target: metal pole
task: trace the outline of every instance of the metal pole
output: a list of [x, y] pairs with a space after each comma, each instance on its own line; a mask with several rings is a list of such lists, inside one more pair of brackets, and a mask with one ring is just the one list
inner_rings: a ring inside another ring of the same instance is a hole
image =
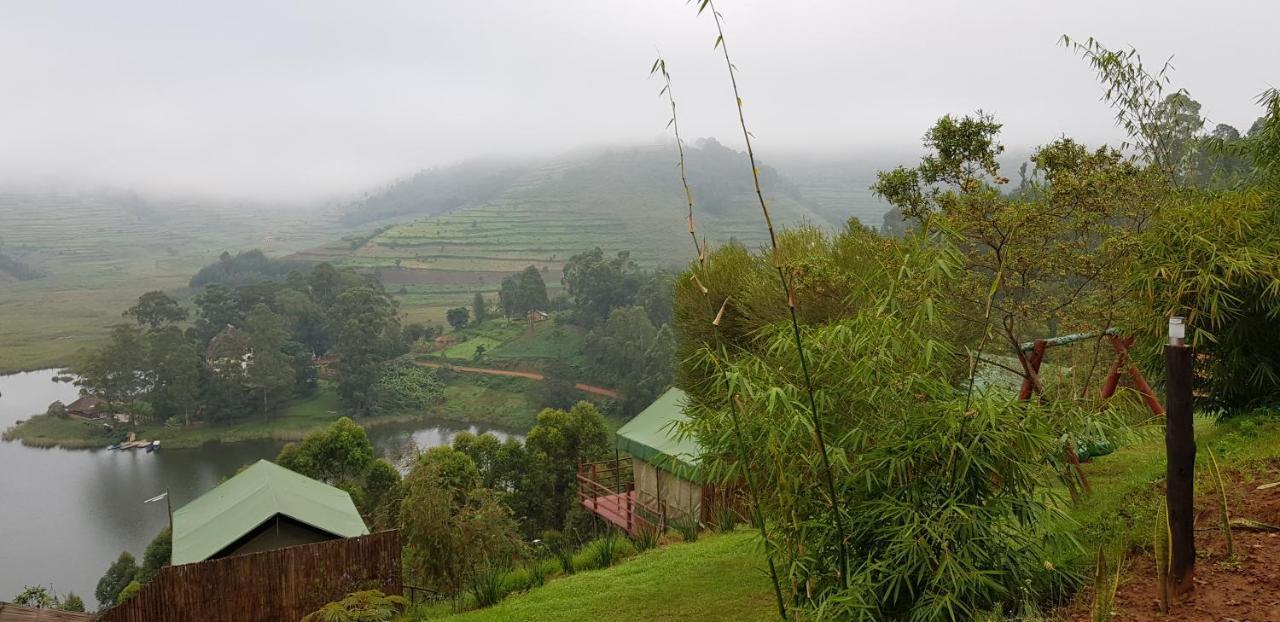
[[1183, 343], [1184, 329], [1180, 316], [1170, 319], [1170, 342], [1164, 349], [1167, 374], [1166, 383], [1166, 429], [1165, 440], [1167, 455], [1166, 480], [1166, 499], [1171, 539], [1171, 562], [1169, 571], [1170, 593], [1177, 597], [1194, 591], [1195, 542], [1194, 537], [1194, 473], [1196, 450], [1192, 415], [1194, 408], [1192, 388], [1193, 374], [1191, 350]]

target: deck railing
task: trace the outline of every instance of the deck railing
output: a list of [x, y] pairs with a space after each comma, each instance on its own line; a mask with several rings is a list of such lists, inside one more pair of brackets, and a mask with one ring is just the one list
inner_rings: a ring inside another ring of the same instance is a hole
[[639, 493], [635, 487], [631, 458], [618, 457], [601, 461], [580, 463], [577, 476], [579, 501], [588, 509], [632, 534], [649, 529], [665, 531], [673, 514], [681, 514], [665, 502]]

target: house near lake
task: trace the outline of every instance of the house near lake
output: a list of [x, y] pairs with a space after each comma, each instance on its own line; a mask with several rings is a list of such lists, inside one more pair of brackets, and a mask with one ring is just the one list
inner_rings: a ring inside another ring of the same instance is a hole
[[234, 620], [238, 622], [272, 622], [297, 619], [355, 591], [375, 589], [391, 595], [403, 592], [401, 549], [398, 531], [370, 533], [348, 493], [264, 460], [259, 461], [173, 513], [172, 565], [163, 568], [137, 594], [103, 614], [99, 622], [189, 622], [199, 620]]
[[739, 490], [705, 482], [698, 466], [703, 449], [695, 439], [681, 435], [676, 428], [688, 418], [683, 411], [688, 398], [682, 390], [672, 388], [618, 430], [615, 435], [616, 457], [610, 460], [580, 464], [578, 473], [579, 499], [583, 507], [631, 533], [650, 528], [664, 530], [671, 521], [692, 518], [704, 523], [714, 522], [716, 511], [724, 507], [742, 515]]
[[368, 534], [368, 529], [347, 492], [304, 476], [265, 460], [261, 460], [173, 513], [172, 564], [178, 565]]
[[110, 416], [110, 405], [108, 401], [101, 397], [93, 395], [85, 395], [72, 402], [66, 406], [66, 411], [69, 416], [82, 419], [95, 419]]

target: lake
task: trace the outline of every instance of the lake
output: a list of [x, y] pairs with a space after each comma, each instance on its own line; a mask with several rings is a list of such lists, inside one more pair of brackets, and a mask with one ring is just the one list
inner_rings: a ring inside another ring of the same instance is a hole
[[[168, 523], [164, 502], [144, 505], [143, 501], [169, 489], [175, 510], [202, 494], [246, 464], [277, 455], [284, 443], [273, 441], [207, 445], [192, 449], [165, 449], [155, 453], [26, 448], [18, 442], [0, 442], [0, 601], [10, 600], [27, 585], [50, 585], [60, 595], [73, 590], [92, 608], [97, 604], [93, 594], [97, 581], [123, 549], [140, 559], [147, 544]], [[8, 428], [17, 421], [42, 412], [56, 399], [68, 404], [78, 396], [75, 385], [51, 382], [56, 369], [0, 376], [0, 429]], [[509, 432], [430, 419], [409, 424], [373, 428], [368, 434], [380, 456], [400, 456], [413, 444], [424, 448], [448, 443], [460, 431], [491, 432], [505, 440]]]

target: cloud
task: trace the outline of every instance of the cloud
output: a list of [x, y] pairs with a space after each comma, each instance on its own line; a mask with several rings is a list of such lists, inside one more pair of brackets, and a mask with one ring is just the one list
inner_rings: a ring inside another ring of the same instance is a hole
[[[62, 179], [162, 191], [297, 202], [354, 193], [418, 169], [484, 155], [549, 155], [582, 144], [650, 141], [661, 134], [667, 117], [646, 70], [659, 47], [668, 59], [688, 136], [719, 136], [727, 145], [737, 145], [732, 102], [709, 16], [698, 17], [682, 0], [514, 0], [341, 2], [333, 1], [179, 3], [165, 0], [7, 2], [0, 26], [0, 69], [6, 96], [0, 99], [0, 183]], [[1280, 49], [1270, 44], [1272, 25], [1280, 21], [1280, 5], [1240, 1], [1205, 5], [1188, 1], [1119, 3], [1090, 0], [1077, 3], [905, 1], [892, 2], [720, 0], [750, 120], [766, 160], [770, 149], [861, 154], [915, 148], [924, 129], [941, 114], [987, 109], [1006, 124], [1005, 140], [1012, 146], [1035, 145], [1065, 133], [1093, 143], [1119, 138], [1088, 67], [1056, 44], [1059, 35], [1095, 36], [1112, 46], [1135, 45], [1152, 61], [1176, 54], [1175, 84], [1189, 88], [1211, 120], [1247, 127], [1257, 115], [1252, 96], [1279, 79]]]

